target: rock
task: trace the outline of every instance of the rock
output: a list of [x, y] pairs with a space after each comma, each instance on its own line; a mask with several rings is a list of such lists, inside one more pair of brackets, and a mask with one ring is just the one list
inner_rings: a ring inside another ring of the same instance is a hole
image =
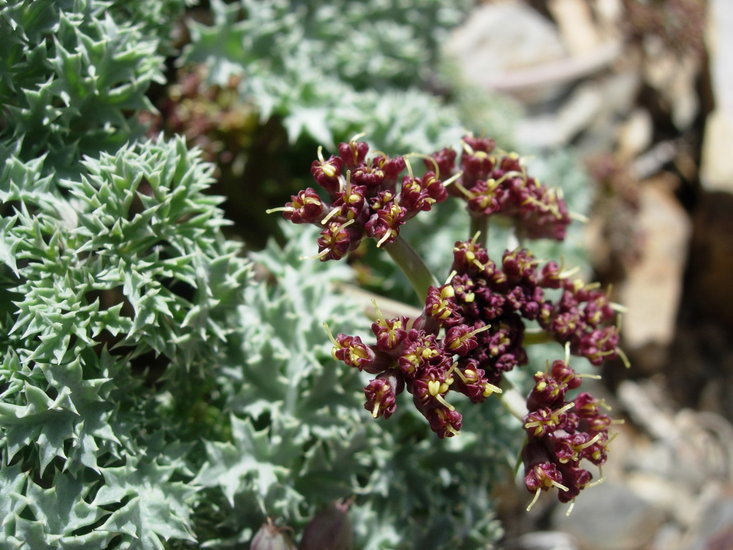
[[505, 545], [503, 546], [505, 550], [579, 550], [577, 543], [570, 534], [554, 531], [537, 531], [524, 534], [512, 540], [506, 541]]
[[621, 22], [624, 15], [624, 10], [621, 0], [596, 0], [593, 2], [594, 16], [598, 23], [599, 28], [602, 30], [604, 35], [614, 37], [618, 34]]
[[570, 534], [580, 542], [581, 548], [591, 550], [640, 550], [653, 539], [657, 529], [663, 523], [664, 515], [659, 509], [636, 495], [625, 486], [610, 481], [585, 490], [578, 496], [571, 514], [567, 517], [565, 507], [558, 507], [553, 516], [553, 524], [561, 530]]
[[642, 257], [636, 264], [630, 267], [627, 278], [620, 290], [620, 301], [629, 310], [624, 314], [623, 327], [624, 347], [630, 351], [638, 350], [649, 344], [665, 348], [674, 338], [677, 313], [682, 286], [682, 279], [686, 264], [688, 244], [691, 233], [691, 223], [686, 213], [660, 177], [643, 185], [640, 190], [640, 208], [637, 219], [644, 238]]
[[639, 79], [635, 73], [628, 71], [591, 80], [578, 86], [563, 102], [560, 106], [548, 112], [525, 118], [517, 123], [515, 134], [517, 141], [526, 147], [553, 148], [564, 146], [579, 135], [583, 134], [578, 146], [579, 152], [590, 154], [611, 148], [616, 139], [615, 124], [619, 116], [628, 112], [638, 89]]
[[523, 120], [517, 124], [516, 139], [525, 146], [540, 148], [557, 148], [566, 144], [574, 137], [588, 126], [597, 116], [602, 107], [603, 98], [597, 85], [587, 84], [575, 91], [564, 103], [556, 114], [547, 114]]
[[701, 511], [696, 528], [692, 532], [689, 537], [689, 543], [685, 545], [685, 550], [730, 550], [733, 546], [733, 488], [730, 484], [709, 493], [702, 503]]
[[[496, 83], [513, 72], [560, 59], [566, 56], [565, 48], [555, 27], [535, 11], [522, 2], [513, 1], [480, 5], [475, 9], [464, 24], [455, 29], [445, 46], [445, 53], [455, 61], [463, 77], [469, 82], [482, 88], [493, 88]], [[545, 89], [540, 95], [553, 94], [554, 90]]]
[[733, 26], [733, 3], [728, 0], [708, 0], [707, 16], [706, 43], [710, 60], [711, 81], [716, 104], [718, 108], [728, 113], [733, 113], [733, 34], [731, 30]]
[[548, 8], [559, 28], [564, 43], [571, 56], [580, 56], [586, 54], [599, 46], [601, 41], [596, 28], [590, 6], [586, 0], [549, 0]]
[[709, 191], [724, 191], [733, 194], [733, 154], [731, 154], [731, 144], [733, 144], [733, 113], [720, 108], [715, 110], [707, 117], [703, 141], [701, 175], [701, 180], [705, 189]]
[[647, 53], [643, 69], [645, 81], [654, 89], [664, 103], [668, 105], [673, 123], [680, 130], [686, 130], [690, 128], [699, 110], [699, 102], [696, 88], [697, 80], [700, 70], [700, 57], [697, 51], [680, 54], [669, 50], [663, 41], [650, 39], [648, 41]]
[[703, 146], [701, 176], [704, 187], [709, 190], [721, 190], [733, 193], [733, 156], [731, 152], [731, 143], [733, 143], [733, 35], [730, 31], [733, 26], [733, 3], [728, 0], [708, 0], [708, 23], [706, 31], [706, 43], [708, 48], [713, 98], [716, 108], [707, 118]]
[[620, 159], [626, 160], [630, 160], [638, 156], [650, 146], [653, 135], [653, 123], [649, 112], [643, 109], [636, 109], [630, 114], [625, 122], [618, 128], [618, 155]]

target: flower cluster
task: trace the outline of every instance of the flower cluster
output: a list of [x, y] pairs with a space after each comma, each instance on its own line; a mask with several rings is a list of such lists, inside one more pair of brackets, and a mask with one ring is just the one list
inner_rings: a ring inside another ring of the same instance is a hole
[[[450, 275], [444, 285], [430, 285], [431, 275], [417, 274], [419, 259], [404, 260], [406, 242], [387, 249], [425, 300], [418, 317], [377, 318], [371, 327], [375, 343], [365, 343], [360, 337], [341, 333], [332, 338], [334, 358], [373, 376], [364, 389], [365, 407], [376, 418], [388, 418], [396, 412], [398, 395], [407, 391], [414, 405], [441, 439], [459, 434], [463, 418], [449, 399], [451, 391], [462, 394], [476, 404], [501, 391], [505, 373], [528, 362], [526, 346], [531, 343], [527, 323], [536, 324], [531, 340], [555, 340], [565, 347], [566, 353], [584, 357], [595, 365], [618, 356], [625, 360], [620, 348], [615, 305], [598, 286], [573, 279], [556, 261], [542, 262], [523, 247], [505, 251], [500, 262], [492, 260], [478, 239], [485, 222], [494, 214], [510, 217], [523, 237], [563, 240], [571, 217], [561, 195], [528, 176], [519, 156], [498, 151], [492, 139], [464, 137], [462, 154], [447, 147], [425, 158], [426, 173], [416, 178], [404, 157], [391, 158], [380, 153], [367, 161], [368, 144], [354, 140], [338, 145], [338, 155], [313, 162], [310, 174], [328, 196], [327, 202], [312, 187], [295, 194], [282, 210], [292, 223], [312, 223], [322, 228], [318, 243], [320, 260], [339, 259], [355, 248], [365, 236], [376, 239], [378, 247], [398, 239], [401, 224], [451, 195], [466, 201], [476, 235], [470, 240], [455, 242]], [[569, 502], [593, 479], [591, 473], [580, 465], [583, 460], [599, 466], [605, 462], [610, 419], [600, 412], [599, 402], [586, 392], [569, 399], [566, 392], [579, 388], [581, 379], [568, 365], [566, 361], [555, 361], [546, 373], [537, 373], [523, 422], [529, 438], [523, 452], [526, 488], [537, 495], [552, 487], [558, 488], [560, 501]]]
[[[493, 139], [487, 138], [463, 137], [463, 151], [458, 162], [461, 175], [451, 189], [451, 194], [466, 199], [469, 212], [475, 216], [499, 214], [513, 218], [519, 231], [528, 238], [550, 238], [563, 241], [571, 219], [566, 203], [562, 199], [560, 192], [542, 185], [534, 178], [528, 176], [519, 156], [514, 153], [504, 153], [497, 150]], [[439, 165], [440, 173], [448, 177], [455, 171], [457, 155], [455, 150], [447, 148], [434, 154], [432, 158]]]
[[[570, 345], [570, 349], [573, 354], [587, 358], [592, 364], [598, 366], [608, 359], [614, 359], [620, 355], [618, 328], [612, 324], [616, 318], [617, 305], [612, 303], [607, 294], [595, 284], [588, 285], [579, 280], [564, 279], [560, 281], [562, 292], [560, 299], [555, 303], [547, 301], [543, 303], [538, 320], [541, 326], [559, 342]], [[622, 354], [622, 359], [626, 360]]]
[[[368, 143], [353, 140], [338, 145], [338, 154], [324, 159], [319, 149], [319, 159], [312, 163], [311, 171], [314, 181], [328, 194], [328, 201], [323, 200], [313, 188], [307, 188], [294, 195], [282, 210], [284, 217], [294, 223], [309, 223], [322, 227], [318, 243], [319, 250], [318, 257], [323, 261], [342, 258], [357, 247], [365, 236], [377, 239], [377, 246], [392, 242], [399, 236], [400, 226], [420, 212], [430, 210], [434, 204], [444, 201], [448, 195], [437, 171], [428, 171], [420, 177], [415, 177], [404, 157], [399, 156], [392, 158], [380, 153], [367, 161]], [[399, 178], [407, 166], [409, 174]]]
[[[445, 285], [429, 287], [422, 314], [416, 319], [401, 317], [390, 319], [379, 318], [371, 327], [377, 343], [366, 345], [360, 337], [340, 334], [334, 339], [333, 356], [349, 365], [377, 376], [365, 388], [367, 410], [376, 418], [391, 416], [396, 408], [396, 396], [405, 389], [413, 396], [413, 402], [440, 438], [455, 435], [461, 427], [461, 416], [446, 399], [446, 394], [452, 390], [462, 393], [473, 402], [480, 402], [499, 389], [503, 373], [527, 362], [524, 340], [526, 320], [541, 320], [550, 328], [557, 326], [568, 330], [547, 333], [563, 342], [567, 341], [570, 351], [593, 359], [608, 356], [608, 343], [618, 341], [614, 326], [589, 330], [592, 320], [596, 327], [614, 313], [611, 306], [593, 291], [567, 282], [556, 263], [550, 262], [539, 268], [539, 262], [525, 249], [505, 251], [500, 267], [490, 260], [487, 250], [472, 240], [455, 243], [451, 278]], [[555, 303], [545, 297], [544, 289], [562, 287], [569, 286]], [[571, 310], [581, 319], [572, 325], [577, 332], [570, 330], [565, 320]]]
[[612, 421], [607, 415], [601, 413], [601, 403], [587, 392], [580, 393], [572, 400], [566, 400], [566, 391], [579, 388], [582, 380], [565, 361], [556, 360], [547, 372], [539, 372], [534, 376], [535, 384], [527, 402], [529, 411], [523, 421], [528, 440], [522, 452], [525, 474], [524, 481], [527, 489], [538, 497], [541, 491], [557, 488], [559, 501], [571, 502], [592, 480], [592, 473], [580, 465], [583, 460], [600, 467], [606, 460], [606, 451], [609, 440], [608, 429]]

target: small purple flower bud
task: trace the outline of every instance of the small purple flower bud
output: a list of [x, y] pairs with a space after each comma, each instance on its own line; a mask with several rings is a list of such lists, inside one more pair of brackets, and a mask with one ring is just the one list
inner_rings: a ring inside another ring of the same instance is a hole
[[582, 489], [590, 483], [592, 479], [592, 475], [589, 471], [579, 467], [561, 466], [560, 471], [562, 472], [563, 484], [567, 487], [567, 491], [558, 491], [558, 500], [564, 503], [569, 502], [576, 498]]
[[[457, 154], [456, 151], [450, 148], [444, 148], [431, 155], [437, 164], [439, 172], [439, 176], [444, 180], [449, 178], [454, 174]], [[430, 161], [426, 159], [425, 166], [429, 169], [433, 169], [435, 165]]]
[[379, 350], [387, 352], [395, 349], [402, 342], [406, 335], [407, 317], [399, 317], [392, 319], [379, 319], [371, 325], [372, 331], [376, 337], [377, 341], [376, 345]]
[[550, 288], [555, 289], [560, 288], [562, 279], [561, 274], [561, 269], [557, 262], [551, 261], [542, 266], [538, 282], [539, 285], [544, 288]]
[[336, 221], [330, 221], [326, 228], [321, 231], [320, 236], [317, 241], [319, 248], [319, 252], [318, 256], [321, 261], [336, 260], [343, 258], [349, 252], [357, 247], [362, 237], [361, 232], [357, 227], [349, 224], [350, 222], [344, 223], [340, 223]]
[[429, 286], [424, 311], [430, 317], [440, 322], [444, 321], [455, 314], [457, 307], [454, 299], [455, 295], [455, 291], [449, 283], [440, 287]]
[[351, 173], [351, 181], [366, 188], [373, 189], [379, 186], [384, 182], [385, 174], [381, 168], [369, 166], [368, 164], [364, 163], [356, 167]]
[[564, 401], [566, 386], [562, 384], [552, 376], [542, 372], [539, 372], [534, 375], [535, 384], [527, 400], [527, 406], [528, 410], [533, 411], [543, 407], [552, 409], [561, 407]]
[[443, 201], [447, 198], [447, 192], [442, 182], [436, 178], [433, 172], [429, 171], [421, 178], [411, 177], [407, 176], [403, 178], [400, 196], [400, 204], [413, 214], [419, 211], [429, 211], [432, 207], [432, 205]]
[[339, 333], [336, 337], [334, 346], [332, 350], [332, 356], [348, 365], [356, 368], [361, 371], [370, 366], [375, 360], [375, 354], [373, 350], [362, 342], [361, 338], [357, 336], [351, 336]]
[[518, 248], [511, 251], [507, 250], [504, 253], [502, 259], [502, 269], [507, 278], [510, 283], [516, 283], [520, 281], [535, 282], [535, 273], [538, 262], [528, 250], [522, 248]]
[[561, 421], [559, 416], [554, 414], [554, 411], [547, 407], [541, 407], [528, 413], [524, 419], [524, 428], [531, 437], [535, 438], [539, 438], [543, 437], [557, 429]]
[[366, 206], [366, 198], [365, 200], [366, 187], [359, 185], [352, 185], [335, 194], [335, 198], [333, 202], [334, 207], [340, 207], [342, 210], [341, 215], [349, 219], [359, 219]]
[[421, 408], [420, 404], [416, 400], [416, 405], [418, 409], [428, 421], [431, 428], [436, 435], [441, 439], [458, 435], [462, 426], [462, 415], [453, 408], [446, 407], [445, 405], [441, 404]]
[[[533, 465], [526, 473], [524, 480], [527, 490], [534, 493], [540, 490], [547, 490], [558, 485], [563, 485], [563, 476], [554, 464], [550, 462], [544, 462]], [[527, 470], [526, 465], [524, 470]]]
[[476, 337], [476, 331], [471, 327], [465, 324], [461, 324], [448, 329], [444, 341], [446, 350], [451, 353], [463, 356], [474, 350], [478, 345], [478, 341]]
[[339, 179], [343, 163], [341, 159], [332, 155], [329, 159], [324, 161], [320, 160], [313, 161], [311, 165], [311, 173], [315, 181], [331, 194], [337, 193], [340, 189], [340, 183]]
[[354, 169], [364, 162], [369, 149], [368, 144], [364, 142], [351, 141], [347, 143], [339, 143], [337, 148], [341, 159], [347, 169]]
[[478, 272], [480, 274], [487, 269], [487, 265], [492, 264], [487, 252], [483, 247], [470, 240], [468, 241], [457, 241], [454, 245], [454, 259], [452, 269], [456, 271], [460, 274], [472, 274]]
[[380, 169], [384, 174], [384, 178], [382, 184], [384, 188], [394, 191], [399, 174], [405, 169], [406, 165], [404, 158], [400, 156], [392, 158], [379, 155], [372, 160], [372, 165]]
[[499, 184], [494, 179], [485, 180], [481, 179], [476, 181], [469, 191], [471, 196], [468, 200], [468, 207], [470, 211], [485, 215], [489, 215], [498, 212], [503, 209], [500, 199], [500, 193]]
[[500, 393], [501, 389], [497, 386], [489, 382], [485, 375], [485, 371], [477, 366], [476, 360], [468, 360], [455, 369], [454, 384], [453, 382], [452, 389], [467, 396], [473, 403], [483, 402], [487, 398], [494, 393]]
[[396, 398], [398, 386], [402, 382], [391, 374], [386, 375], [381, 375], [370, 381], [368, 385], [363, 389], [366, 396], [366, 400], [364, 408], [370, 412], [373, 418], [383, 417], [388, 418], [394, 413], [397, 407]]
[[405, 348], [398, 360], [398, 366], [407, 380], [413, 380], [421, 368], [433, 367], [446, 368], [445, 365], [450, 366], [451, 362], [449, 357], [445, 355], [444, 351], [433, 334], [428, 334], [421, 330], [413, 330], [409, 331], [404, 344]]
[[582, 381], [580, 377], [576, 374], [574, 370], [567, 365], [563, 360], [555, 360], [551, 366], [551, 375], [560, 383], [565, 385], [569, 389], [575, 389], [579, 387]]
[[298, 192], [297, 195], [292, 195], [290, 202], [286, 203], [283, 213], [284, 217], [293, 223], [309, 223], [318, 224], [324, 216], [326, 212], [326, 208], [318, 194], [311, 188], [307, 188]]
[[393, 242], [399, 236], [399, 227], [405, 222], [406, 210], [397, 204], [393, 202], [386, 205], [373, 214], [364, 226], [367, 235], [378, 240], [377, 246], [387, 243]]
[[476, 138], [468, 136], [463, 138], [466, 147], [461, 157], [461, 165], [463, 172], [463, 179], [466, 184], [471, 185], [478, 179], [486, 179], [494, 166], [494, 161], [490, 155], [495, 148], [496, 144], [494, 140], [489, 138]]

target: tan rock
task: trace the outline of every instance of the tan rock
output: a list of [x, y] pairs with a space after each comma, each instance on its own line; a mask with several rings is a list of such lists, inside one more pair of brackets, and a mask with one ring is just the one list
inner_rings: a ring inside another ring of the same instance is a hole
[[688, 244], [691, 234], [691, 223], [687, 215], [665, 183], [658, 178], [642, 186], [640, 193], [640, 210], [638, 218], [644, 237], [643, 253], [640, 261], [629, 270], [628, 277], [620, 291], [620, 300], [629, 309], [623, 318], [623, 334], [626, 347], [630, 352], [650, 344], [664, 346], [671, 342], [674, 335], [677, 313], [682, 285], [682, 278], [686, 263]]
[[633, 159], [638, 156], [650, 146], [653, 135], [653, 123], [649, 112], [643, 109], [636, 109], [628, 116], [627, 120], [622, 123], [618, 130], [618, 154], [620, 158], [627, 161]]
[[702, 153], [701, 179], [705, 189], [709, 191], [725, 191], [733, 194], [733, 113], [718, 108], [709, 115], [706, 122]]
[[706, 31], [706, 44], [708, 49], [713, 97], [716, 108], [708, 117], [705, 130], [702, 157], [701, 179], [705, 188], [711, 191], [716, 190], [733, 192], [733, 34], [730, 29], [733, 25], [733, 3], [728, 0], [710, 0], [708, 4], [708, 23]]
[[586, 54], [600, 45], [600, 39], [593, 19], [590, 5], [584, 0], [549, 0], [548, 8], [559, 28], [564, 43], [571, 56], [580, 56]]

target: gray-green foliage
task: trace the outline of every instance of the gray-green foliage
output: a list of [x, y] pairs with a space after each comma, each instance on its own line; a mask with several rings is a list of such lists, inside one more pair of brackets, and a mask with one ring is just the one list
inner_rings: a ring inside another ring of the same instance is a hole
[[[268, 514], [299, 529], [321, 504], [333, 499], [355, 497], [352, 518], [362, 548], [475, 548], [496, 539], [499, 530], [492, 520], [490, 493], [496, 467], [507, 462], [512, 434], [492, 404], [468, 408], [463, 436], [457, 441], [436, 442], [423, 420], [407, 407], [386, 423], [375, 423], [362, 407], [361, 375], [332, 360], [321, 322], [328, 321], [335, 331], [363, 331], [369, 324], [347, 298], [333, 293], [329, 282], [351, 278], [345, 266], [301, 260], [314, 236], [285, 230], [290, 243], [283, 251], [273, 245], [255, 259], [271, 273], [265, 282], [254, 281], [250, 263], [222, 233], [221, 199], [207, 194], [213, 170], [178, 138], [145, 140], [136, 121], [151, 83], [162, 79], [161, 65], [171, 24], [161, 16], [182, 10], [183, 0], [146, 6], [96, 0], [0, 1], [0, 29], [4, 42], [0, 86], [0, 427], [0, 548], [43, 549], [98, 548], [233, 547], [246, 541]], [[385, 137], [419, 149], [431, 134], [407, 131], [418, 121], [421, 104], [405, 109], [396, 90], [390, 110], [402, 112], [402, 130]], [[361, 109], [380, 102], [376, 91], [359, 91], [351, 81], [351, 97]], [[346, 120], [360, 125], [369, 112]]]
[[[195, 481], [201, 485], [218, 489], [216, 499], [233, 504], [232, 515], [219, 532], [236, 531], [237, 522], [252, 525], [264, 511], [298, 526], [317, 508], [335, 498], [356, 497], [351, 515], [358, 537], [358, 548], [475, 548], [495, 540], [501, 531], [493, 520], [490, 492], [500, 470], [510, 462], [515, 434], [495, 402], [473, 407], [467, 402], [463, 433], [457, 440], [438, 441], [406, 398], [401, 409], [389, 421], [375, 422], [363, 408], [363, 395], [359, 390], [367, 378], [331, 359], [321, 323], [326, 322], [336, 331], [365, 333], [368, 323], [347, 298], [336, 295], [328, 282], [349, 280], [351, 273], [341, 265], [300, 259], [315, 237], [312, 227], [283, 226], [289, 243], [284, 250], [273, 245], [255, 257], [278, 283], [272, 286], [252, 285], [245, 290], [246, 299], [240, 310], [242, 327], [240, 358], [234, 352], [230, 363], [217, 374], [222, 409], [230, 412], [232, 440], [206, 443], [207, 460]], [[232, 535], [230, 540], [246, 540], [250, 531]], [[217, 509], [226, 509], [228, 504], [219, 501]]]
[[97, 1], [36, 1], [0, 2], [0, 26], [3, 38], [0, 141], [0, 262], [0, 393], [0, 545], [4, 548], [103, 548], [112, 543], [124, 548], [158, 548], [168, 539], [193, 540], [194, 486], [185, 482], [194, 476], [189, 457], [203, 424], [197, 415], [209, 387], [204, 383], [236, 324], [236, 299], [249, 267], [237, 254], [238, 247], [222, 238], [219, 199], [204, 194], [212, 172], [180, 140], [125, 143], [139, 136], [136, 114], [149, 105], [145, 95], [151, 82], [161, 78], [158, 37], [145, 35], [146, 26], [125, 18], [113, 3]]
[[139, 25], [116, 21], [109, 2], [85, 0], [0, 1], [0, 34], [3, 38], [3, 54], [0, 58], [0, 100], [3, 121], [0, 125], [0, 161], [13, 154], [26, 161], [46, 154], [45, 168], [69, 173], [73, 171], [82, 155], [114, 150], [142, 131], [136, 120], [137, 111], [151, 106], [144, 93], [153, 81], [162, 82], [162, 58], [157, 54], [158, 40], [144, 33]]
[[459, 22], [470, 1], [422, 0], [418, 1], [402, 0], [338, 0], [333, 2], [286, 0], [240, 0], [229, 5], [216, 0], [211, 3], [216, 18], [213, 25], [192, 25], [193, 41], [186, 56], [189, 61], [206, 62], [213, 82], [223, 84], [233, 75], [243, 77], [240, 86], [243, 98], [254, 103], [265, 120], [273, 115], [281, 116], [292, 142], [303, 133], [327, 146], [356, 132], [366, 132], [368, 137], [391, 149], [423, 147], [429, 136], [437, 138], [430, 146], [459, 136], [457, 111], [424, 90], [435, 78], [439, 43], [448, 28]]
[[37, 193], [26, 188], [37, 181], [41, 163], [7, 162], [0, 181], [0, 201], [13, 209], [5, 218], [0, 238], [5, 252], [2, 285], [12, 301], [4, 323], [4, 352], [0, 375], [3, 390], [0, 417], [4, 443], [2, 474], [7, 484], [23, 478], [16, 491], [2, 494], [10, 500], [0, 536], [9, 542], [26, 541], [30, 548], [102, 547], [121, 536], [125, 547], [156, 548], [165, 538], [192, 538], [191, 516], [195, 487], [182, 482], [193, 475], [186, 460], [198, 428], [197, 411], [209, 388], [205, 383], [235, 326], [236, 298], [247, 273], [247, 264], [236, 256], [237, 247], [223, 238], [218, 199], [201, 193], [210, 183], [210, 169], [189, 152], [181, 140], [161, 141], [122, 146], [116, 154], [85, 159], [80, 178], [60, 181], [67, 194]]

